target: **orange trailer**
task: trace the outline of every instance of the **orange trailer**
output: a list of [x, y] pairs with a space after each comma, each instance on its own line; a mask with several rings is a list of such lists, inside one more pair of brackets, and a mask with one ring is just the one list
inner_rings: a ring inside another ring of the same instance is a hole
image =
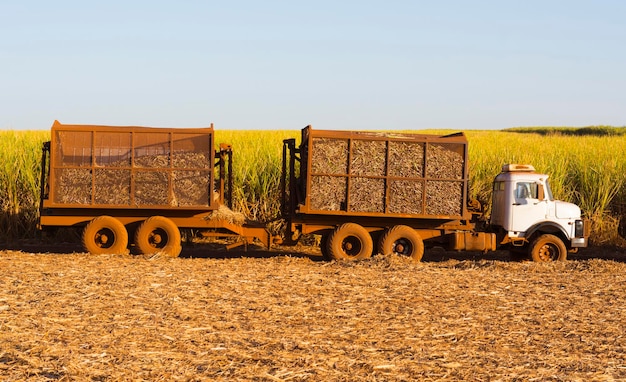
[[129, 126], [64, 125], [55, 120], [51, 132], [51, 141], [44, 144], [39, 228], [74, 227], [82, 231], [82, 241], [86, 250], [92, 253], [122, 253], [132, 246], [142, 253], [163, 252], [176, 257], [181, 251], [181, 228], [195, 228], [206, 236], [237, 236], [241, 245], [256, 238], [269, 248], [271, 240], [270, 233], [262, 226], [234, 221], [226, 214], [220, 213], [230, 202], [232, 183], [232, 151], [229, 145], [221, 145], [218, 151], [214, 151], [214, 130], [212, 125], [206, 128], [157, 128]]

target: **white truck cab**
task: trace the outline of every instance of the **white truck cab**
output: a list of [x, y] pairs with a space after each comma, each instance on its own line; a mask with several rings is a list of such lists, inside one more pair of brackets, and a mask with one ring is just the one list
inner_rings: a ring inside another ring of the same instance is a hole
[[536, 172], [532, 165], [507, 164], [502, 167], [502, 172], [496, 176], [493, 185], [493, 199], [491, 219], [491, 226], [497, 229], [502, 235], [500, 243], [508, 246], [515, 252], [524, 252], [536, 261], [542, 261], [565, 260], [568, 251], [574, 251], [578, 248], [587, 246], [590, 228], [588, 221], [581, 218], [581, 210], [576, 204], [555, 200], [550, 189], [547, 175]]

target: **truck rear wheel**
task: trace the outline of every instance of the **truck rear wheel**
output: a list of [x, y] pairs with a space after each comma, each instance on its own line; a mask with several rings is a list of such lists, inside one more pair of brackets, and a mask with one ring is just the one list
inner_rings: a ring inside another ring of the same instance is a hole
[[530, 244], [530, 254], [533, 261], [538, 262], [565, 261], [567, 257], [567, 250], [562, 240], [555, 235], [547, 234], [546, 234], [540, 236]]
[[330, 235], [330, 233], [325, 233], [321, 235], [320, 245], [320, 249], [323, 257], [325, 261], [331, 261], [332, 259], [328, 251], [328, 239]]
[[89, 222], [85, 227], [82, 234], [82, 243], [85, 250], [92, 254], [124, 254], [128, 253], [127, 247], [128, 243], [128, 234], [126, 228], [120, 221], [113, 217], [109, 216], [98, 216]]
[[373, 249], [373, 241], [368, 231], [360, 225], [353, 223], [345, 223], [333, 230], [330, 234], [327, 240], [327, 253], [330, 258], [336, 260], [359, 260], [371, 257]]
[[135, 235], [135, 245], [142, 254], [149, 254], [162, 253], [172, 257], [177, 257], [180, 253], [182, 249], [181, 244], [181, 236], [180, 231], [174, 222], [167, 218], [162, 216], [154, 216], [145, 220], [138, 228]]
[[418, 262], [422, 259], [424, 252], [424, 244], [422, 239], [418, 233], [409, 226], [401, 225], [393, 227], [385, 232], [379, 241], [379, 252], [384, 255], [393, 254], [411, 257], [414, 261]]

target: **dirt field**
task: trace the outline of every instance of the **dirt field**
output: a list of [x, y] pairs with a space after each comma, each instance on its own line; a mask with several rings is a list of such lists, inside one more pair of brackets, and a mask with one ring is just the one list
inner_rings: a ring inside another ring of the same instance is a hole
[[174, 380], [343, 381], [453, 380], [496, 381], [527, 380], [604, 381], [626, 380], [626, 288], [626, 265], [623, 254], [588, 251], [565, 263], [541, 264], [502, 261], [505, 256], [495, 254], [485, 260], [438, 251], [426, 255], [422, 264], [412, 264], [401, 258], [383, 257], [356, 263], [327, 263], [308, 253], [251, 251], [247, 254], [218, 252], [209, 257], [207, 247], [184, 250], [184, 258], [94, 256], [78, 253], [36, 254], [10, 250], [0, 251], [0, 374], [3, 381], [135, 380], [166, 381]]

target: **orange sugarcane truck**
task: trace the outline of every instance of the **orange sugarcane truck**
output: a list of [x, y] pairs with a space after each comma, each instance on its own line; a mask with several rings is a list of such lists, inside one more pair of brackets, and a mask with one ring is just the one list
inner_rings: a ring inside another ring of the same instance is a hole
[[299, 144], [295, 138], [284, 140], [281, 182], [281, 210], [277, 219], [283, 220], [284, 231], [274, 236], [260, 223], [247, 221], [229, 208], [232, 192], [232, 147], [224, 144], [215, 150], [213, 127], [188, 129], [81, 125], [64, 125], [55, 121], [50, 142], [44, 143], [41, 186], [40, 229], [74, 227], [80, 231], [84, 248], [91, 253], [123, 253], [129, 249], [146, 254], [161, 252], [176, 257], [182, 250], [180, 230], [191, 228], [206, 236], [236, 238], [229, 247], [256, 242], [268, 248], [274, 243], [296, 244], [304, 234], [321, 235], [320, 250], [328, 260], [352, 260], [368, 258], [376, 253], [405, 255], [419, 262], [427, 248], [437, 246], [452, 250], [485, 252], [503, 250], [538, 261], [565, 260], [568, 252], [587, 246], [590, 228], [579, 207], [553, 198], [546, 174], [537, 173], [531, 165], [506, 164], [494, 180], [490, 220], [484, 215], [480, 203], [469, 198], [468, 140], [463, 133], [439, 135], [386, 133], [355, 131], [316, 130], [309, 126], [302, 129]]

